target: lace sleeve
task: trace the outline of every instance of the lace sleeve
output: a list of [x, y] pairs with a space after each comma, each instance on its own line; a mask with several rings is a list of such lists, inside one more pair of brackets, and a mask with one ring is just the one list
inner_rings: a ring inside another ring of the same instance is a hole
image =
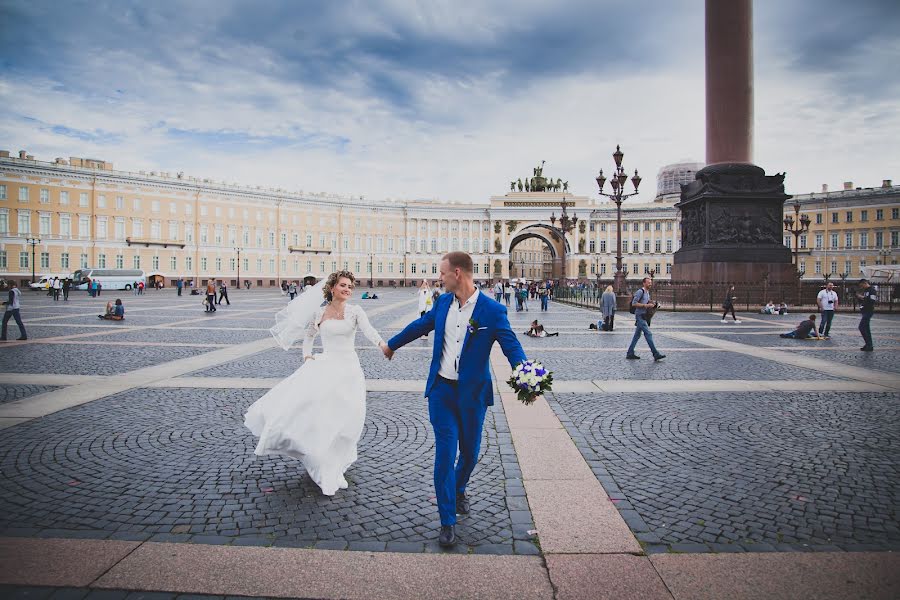
[[303, 354], [304, 358], [312, 355], [314, 341], [318, 331], [318, 327], [322, 314], [322, 309], [317, 310], [307, 326], [303, 344]]
[[366, 338], [373, 344], [378, 345], [384, 341], [382, 338], [369, 321], [362, 307], [357, 305], [353, 307], [356, 321], [356, 325], [358, 329], [361, 329]]

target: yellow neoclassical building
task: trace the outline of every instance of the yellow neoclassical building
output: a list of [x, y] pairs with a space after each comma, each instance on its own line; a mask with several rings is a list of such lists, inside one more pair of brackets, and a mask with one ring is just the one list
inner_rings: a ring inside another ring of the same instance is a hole
[[[422, 279], [437, 279], [439, 258], [449, 250], [463, 250], [473, 255], [476, 279], [483, 282], [514, 277], [525, 268], [527, 278], [610, 280], [616, 269], [617, 222], [615, 205], [596, 196], [560, 191], [514, 191], [490, 197], [485, 203], [388, 202], [234, 185], [172, 173], [117, 171], [108, 161], [73, 157], [43, 162], [25, 152], [0, 151], [0, 277], [26, 284], [34, 275], [67, 275], [81, 268], [141, 269], [151, 278], [169, 284], [178, 277], [202, 286], [209, 278], [267, 287], [313, 275], [319, 277], [339, 269], [350, 269], [367, 285], [414, 285]], [[799, 263], [807, 279], [845, 272], [856, 278], [865, 265], [897, 261], [900, 189], [887, 181], [880, 188], [851, 189], [798, 196], [802, 211], [811, 217], [810, 232], [800, 241]], [[670, 193], [644, 203], [630, 199], [622, 205], [622, 263], [629, 279], [638, 280], [647, 274], [667, 280], [681, 238], [676, 196]], [[578, 223], [563, 233], [558, 222], [563, 204]], [[785, 214], [794, 214], [791, 200], [785, 206]]]

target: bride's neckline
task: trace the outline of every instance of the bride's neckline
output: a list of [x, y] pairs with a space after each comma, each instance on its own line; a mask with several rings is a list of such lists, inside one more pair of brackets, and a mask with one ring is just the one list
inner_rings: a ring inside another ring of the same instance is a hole
[[[340, 318], [334, 317], [322, 318], [319, 322], [319, 327], [321, 327], [325, 322], [330, 321], [346, 321], [346, 309], [350, 306], [349, 303], [345, 303], [344, 308], [344, 315]], [[325, 312], [323, 309], [323, 317], [325, 316]], [[327, 306], [326, 309], [327, 311]]]

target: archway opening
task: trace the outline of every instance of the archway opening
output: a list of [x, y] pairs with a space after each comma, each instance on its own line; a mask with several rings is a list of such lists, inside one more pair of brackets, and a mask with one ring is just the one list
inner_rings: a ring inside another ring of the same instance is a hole
[[511, 279], [531, 281], [544, 281], [557, 278], [561, 269], [561, 264], [555, 249], [551, 243], [542, 236], [533, 234], [528, 234], [515, 237], [510, 247], [508, 271]]

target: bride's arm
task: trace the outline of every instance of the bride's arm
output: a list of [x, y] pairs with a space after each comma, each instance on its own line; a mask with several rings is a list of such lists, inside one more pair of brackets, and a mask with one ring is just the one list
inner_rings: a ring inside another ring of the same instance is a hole
[[383, 339], [371, 324], [361, 306], [355, 305], [353, 308], [356, 315], [356, 320], [358, 328], [361, 329], [366, 338], [372, 343], [380, 347], [385, 343]]
[[303, 344], [303, 353], [304, 361], [308, 359], [313, 359], [313, 344], [318, 331], [318, 324], [322, 314], [321, 309], [316, 311], [313, 317], [307, 326]]

